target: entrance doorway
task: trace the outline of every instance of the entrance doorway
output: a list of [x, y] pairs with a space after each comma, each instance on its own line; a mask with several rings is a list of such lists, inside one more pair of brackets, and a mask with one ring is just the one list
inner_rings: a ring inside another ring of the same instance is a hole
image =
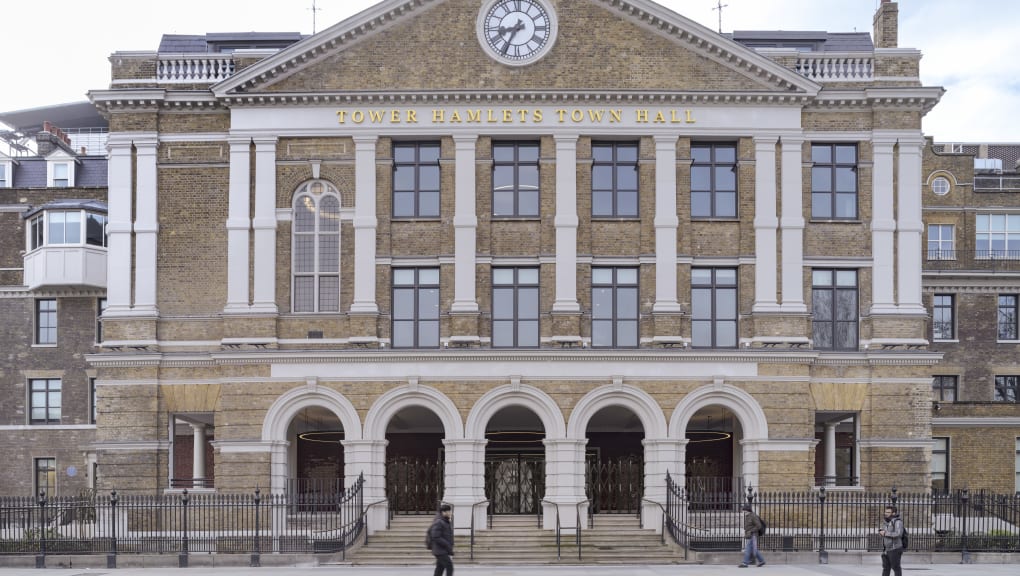
[[438, 416], [429, 409], [418, 406], [405, 408], [396, 413], [387, 425], [386, 494], [390, 509], [394, 514], [433, 514], [437, 511], [444, 488], [444, 447], [442, 442], [445, 435], [442, 423]]
[[686, 489], [688, 494], [708, 495], [721, 501], [729, 501], [730, 496], [735, 495], [738, 500], [743, 492], [742, 478], [739, 473], [741, 461], [737, 439], [741, 437], [740, 423], [729, 409], [720, 405], [711, 405], [699, 409], [689, 422], [686, 432], [687, 443], [685, 464], [686, 476]]
[[344, 449], [342, 443], [345, 436], [341, 422], [329, 409], [319, 406], [312, 406], [300, 410], [291, 421], [288, 432], [290, 442], [293, 474], [287, 481], [287, 492], [300, 511], [311, 511], [331, 508], [344, 491]]
[[487, 423], [485, 435], [487, 440], [485, 458], [485, 492], [493, 514], [537, 514], [545, 494], [545, 434], [543, 426], [537, 415], [528, 408], [517, 406], [509, 406], [498, 411]]
[[633, 411], [621, 406], [608, 406], [596, 412], [589, 422], [586, 432], [587, 443], [586, 454], [586, 495], [590, 502], [592, 513], [599, 514], [615, 513], [620, 514], [637, 514], [641, 507], [641, 499], [644, 493], [644, 449], [643, 445], [644, 431], [641, 421]]

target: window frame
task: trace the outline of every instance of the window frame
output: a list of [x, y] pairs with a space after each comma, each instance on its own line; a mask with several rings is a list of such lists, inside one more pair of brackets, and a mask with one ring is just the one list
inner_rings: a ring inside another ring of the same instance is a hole
[[[75, 187], [75, 179], [74, 160], [62, 156], [59, 160], [47, 160], [47, 187], [54, 188], [71, 188]], [[66, 174], [58, 174], [58, 169], [66, 170]]]
[[[739, 269], [735, 267], [700, 267], [691, 269], [691, 348], [727, 348], [731, 349], [739, 347]], [[731, 292], [733, 314], [732, 318], [720, 318], [718, 315], [720, 299], [727, 292]], [[701, 316], [702, 311], [695, 303], [698, 299], [696, 293], [700, 291], [707, 291], [709, 296], [709, 310], [707, 316]], [[720, 344], [718, 335], [720, 326], [732, 323], [732, 344]], [[710, 344], [700, 344], [697, 336], [698, 326], [704, 323], [708, 324], [710, 332]], [[696, 283], [695, 276], [695, 271], [708, 271], [711, 275], [710, 281], [706, 284]], [[732, 272], [733, 280], [731, 284], [723, 284], [719, 279], [719, 272]]]
[[[441, 269], [437, 266], [397, 268], [392, 269], [391, 290], [391, 347], [395, 349], [436, 349], [441, 347], [441, 327], [440, 322], [442, 314]], [[398, 317], [398, 291], [411, 291], [413, 304], [410, 317]], [[423, 298], [430, 295], [427, 291], [435, 291], [436, 313], [434, 318], [430, 317], [426, 318], [422, 316]], [[398, 342], [398, 323], [410, 323], [412, 332], [411, 345], [404, 345]], [[424, 323], [435, 323], [434, 345], [421, 345], [421, 333]], [[413, 271], [413, 282], [397, 284], [398, 272]], [[436, 282], [422, 281], [422, 272], [435, 272]]]
[[[1020, 259], [1020, 214], [1006, 213], [977, 213], [975, 217], [975, 259], [979, 260], [1002, 259]], [[998, 249], [993, 247], [1000, 242], [1002, 247]], [[1001, 219], [1001, 227], [995, 223]], [[1011, 250], [1010, 245], [1016, 247]]]
[[995, 375], [994, 380], [994, 393], [993, 402], [1004, 403], [1020, 403], [1020, 375]]
[[2, 154], [0, 154], [0, 188], [13, 188], [13, 162]]
[[[492, 150], [493, 165], [491, 174], [492, 178], [492, 218], [539, 218], [541, 214], [541, 146], [539, 141], [521, 140], [512, 141], [492, 141]], [[529, 189], [524, 189], [527, 184], [522, 184], [522, 169], [533, 169], [535, 183], [535, 207], [533, 213], [524, 213], [521, 208], [521, 198], [524, 193], [533, 192]], [[508, 167], [512, 169], [512, 175], [513, 183], [510, 190], [497, 190], [497, 173], [503, 167]], [[513, 198], [513, 208], [511, 213], [497, 213], [497, 193], [509, 192]], [[535, 160], [521, 160], [521, 148], [534, 148]], [[497, 149], [512, 149], [512, 160], [502, 160], [498, 158]]]
[[[108, 248], [108, 238], [107, 227], [109, 220], [107, 214], [85, 209], [47, 209], [31, 217], [26, 228], [26, 251], [30, 252], [45, 247], [93, 247]], [[75, 214], [79, 217], [77, 223], [78, 233], [75, 241], [67, 241], [67, 214]], [[89, 227], [91, 221], [98, 221], [101, 227], [102, 239], [98, 242], [92, 241], [95, 236], [90, 234]], [[60, 225], [64, 241], [58, 242], [53, 242], [53, 228]], [[64, 215], [65, 219], [62, 224], [55, 223], [53, 216], [58, 214]]]
[[[955, 224], [928, 224], [927, 237], [927, 260], [956, 260], [955, 247]], [[945, 237], [948, 230], [948, 239]]]
[[[951, 488], [951, 437], [946, 437], [934, 436], [932, 439], [934, 443], [932, 449], [932, 455], [930, 467], [931, 481], [931, 488], [933, 493], [948, 493]], [[936, 474], [942, 474], [943, 489], [940, 491], [935, 488]], [[944, 468], [944, 472], [936, 472], [936, 464], [940, 459]], [[944, 441], [944, 448], [940, 446], [940, 441]], [[937, 458], [940, 454], [942, 458]]]
[[[393, 153], [393, 162], [391, 196], [391, 214], [393, 219], [437, 219], [441, 217], [442, 205], [441, 199], [442, 177], [442, 152], [441, 141], [412, 141], [410, 142], [396, 142], [392, 143]], [[398, 190], [398, 174], [401, 168], [412, 168], [414, 184], [410, 190]], [[422, 173], [424, 168], [434, 166], [437, 172], [435, 189], [422, 189]], [[413, 211], [409, 214], [398, 214], [398, 194], [410, 194], [413, 198]], [[436, 195], [435, 213], [425, 213], [422, 209], [422, 198], [423, 194], [432, 194]], [[398, 150], [414, 148], [414, 161], [403, 161], [398, 159]], [[435, 163], [422, 161], [422, 150], [427, 149], [435, 149], [436, 157]]]
[[[934, 293], [932, 301], [932, 339], [935, 341], [956, 341], [957, 337], [956, 324], [956, 301], [955, 294], [950, 294]], [[942, 331], [938, 328], [942, 326]]]
[[[62, 378], [29, 378], [28, 383], [28, 423], [33, 426], [58, 425], [62, 422]], [[41, 394], [44, 399], [43, 406], [36, 405], [36, 393]], [[45, 416], [41, 418], [34, 417], [37, 410], [43, 410]], [[40, 390], [36, 386], [40, 383], [44, 385]]]
[[[591, 215], [592, 219], [623, 218], [638, 218], [640, 214], [640, 143], [636, 141], [610, 141], [600, 142], [596, 141], [591, 143], [592, 151], [591, 184]], [[634, 190], [622, 188], [620, 184], [621, 174], [624, 169], [632, 169], [634, 173]], [[611, 198], [611, 209], [609, 213], [596, 213], [597, 197], [606, 194]], [[633, 213], [624, 213], [621, 209], [621, 194], [634, 194], [634, 206]], [[595, 177], [599, 168], [608, 168], [612, 171], [611, 180], [608, 186], [603, 185], [602, 180]], [[596, 150], [611, 149], [611, 160], [598, 160]], [[634, 150], [634, 160], [620, 160], [620, 150]]]
[[[34, 331], [34, 346], [58, 346], [59, 316], [59, 306], [57, 298], [39, 298], [34, 301]], [[52, 304], [52, 309], [47, 307]], [[43, 309], [45, 305], [48, 309]]]
[[[997, 330], [997, 342], [1013, 342], [1020, 339], [1020, 295], [1014, 294], [998, 294], [997, 299], [997, 320], [996, 324]], [[1008, 329], [1010, 332], [1003, 332]]]
[[101, 297], [96, 299], [96, 343], [97, 345], [102, 343], [104, 338], [103, 329], [103, 322], [102, 317], [108, 306], [108, 299], [105, 297]]
[[[541, 310], [540, 268], [536, 266], [500, 266], [492, 268], [492, 279], [491, 344], [492, 348], [539, 348], [541, 344], [540, 332]], [[512, 292], [512, 309], [510, 318], [499, 318], [497, 310], [497, 290], [506, 290]], [[512, 343], [508, 345], [497, 343], [497, 322], [512, 324]], [[534, 291], [534, 306], [533, 317], [522, 317], [521, 302], [521, 293]], [[533, 323], [533, 328], [527, 328], [534, 333], [530, 335], [535, 343], [534, 345], [521, 345], [523, 327], [521, 323]], [[514, 277], [510, 283], [496, 283], [497, 271], [512, 271]], [[533, 271], [535, 278], [534, 282], [522, 281], [520, 276], [523, 271]]]
[[[691, 148], [690, 201], [691, 218], [695, 220], [704, 219], [738, 219], [739, 193], [739, 175], [738, 171], [739, 161], [737, 144], [732, 142], [692, 142]], [[733, 174], [733, 190], [719, 190], [717, 178], [719, 169], [729, 167]], [[696, 169], [707, 167], [709, 172], [709, 184], [706, 190], [696, 189], [695, 175]], [[702, 195], [707, 194], [709, 207], [708, 214], [697, 213], [695, 207], [695, 194]], [[720, 196], [732, 194], [732, 208], [731, 213], [723, 213], [719, 208]], [[733, 158], [732, 162], [718, 162], [718, 151], [723, 149], [732, 150]], [[698, 160], [694, 150], [706, 149], [710, 152], [708, 162]]]
[[[811, 143], [811, 219], [829, 221], [855, 221], [859, 219], [860, 209], [860, 176], [859, 172], [860, 160], [860, 151], [857, 143], [838, 142], [824, 143]], [[840, 169], [850, 169], [854, 175], [852, 193], [838, 190]], [[829, 190], [816, 190], [816, 172], [819, 168], [827, 168], [831, 171], [828, 183]], [[839, 199], [841, 195], [846, 196], [853, 195], [853, 213], [849, 215], [843, 215], [839, 213], [840, 204]], [[818, 214], [816, 210], [816, 196], [828, 196], [829, 215]], [[850, 163], [840, 161], [838, 152], [840, 148], [844, 149], [853, 148], [854, 161]], [[828, 148], [830, 161], [826, 162], [816, 161], [816, 149]]]
[[[342, 201], [338, 190], [327, 181], [317, 179], [308, 181], [299, 186], [294, 194], [292, 204], [293, 213], [291, 229], [291, 291], [290, 298], [291, 312], [297, 314], [339, 314], [341, 301]], [[324, 269], [324, 257], [323, 250], [335, 247], [336, 259], [330, 261], [334, 268], [329, 270]], [[299, 219], [304, 217], [297, 214], [310, 214], [311, 230], [299, 230]], [[305, 280], [310, 280], [309, 307], [305, 306], [303, 299], [308, 287], [298, 287]], [[336, 229], [323, 231], [323, 224], [332, 215], [336, 220]], [[322, 205], [327, 202], [335, 204], [335, 210], [324, 211]], [[309, 239], [311, 243], [307, 258], [299, 256], [299, 251], [307, 249]], [[330, 280], [335, 284], [327, 293], [323, 283]], [[311, 201], [311, 208], [306, 210], [305, 197]], [[303, 267], [308, 264], [312, 265], [309, 271]], [[334, 306], [325, 306], [326, 302]]]
[[[858, 270], [854, 269], [826, 268], [812, 269], [812, 339], [814, 348], [821, 350], [844, 351], [855, 351], [860, 349], [860, 276]], [[838, 320], [838, 295], [842, 292], [852, 292], [854, 296], [855, 307], [853, 320]], [[840, 323], [847, 325], [852, 324], [854, 334], [853, 345], [842, 347], [837, 344], [838, 328]], [[832, 317], [828, 319], [819, 319], [819, 308], [818, 296], [824, 293], [831, 293], [831, 305]], [[831, 323], [831, 330], [832, 346], [819, 346], [819, 340], [818, 336], [819, 323]], [[854, 276], [854, 283], [852, 288], [848, 285], [840, 285], [839, 280], [840, 273], [852, 272]], [[816, 283], [819, 273], [828, 272], [831, 279], [828, 285]]]
[[97, 406], [97, 395], [96, 384], [97, 378], [93, 377], [88, 377], [89, 387], [89, 404], [90, 408], [89, 417], [89, 424], [97, 424], [97, 417], [98, 413]]
[[[591, 273], [591, 348], [638, 348], [640, 344], [640, 268], [636, 266], [592, 266]], [[609, 288], [611, 297], [610, 312], [608, 316], [598, 315], [598, 308], [596, 292]], [[633, 290], [634, 294], [632, 304], [634, 311], [634, 317], [621, 317], [621, 293], [625, 290]], [[612, 328], [610, 344], [604, 344], [597, 342], [596, 333], [600, 333], [599, 326], [607, 322]], [[621, 343], [621, 328], [633, 324], [634, 342]], [[599, 270], [606, 270], [611, 271], [611, 282], [596, 282], [596, 275]], [[634, 271], [634, 282], [620, 281], [620, 274], [624, 271]]]
[[[33, 460], [33, 486], [35, 491], [35, 495], [44, 494], [51, 498], [57, 495], [57, 466], [55, 457], [35, 457]], [[44, 473], [47, 479], [45, 489], [42, 485], [41, 479]]]
[[1016, 494], [1020, 494], [1020, 437], [1016, 437], [1015, 468], [1016, 477], [1015, 492]]
[[[958, 388], [959, 380], [957, 375], [934, 375], [932, 381], [932, 392], [934, 400], [940, 402], [955, 402], [958, 397]], [[951, 397], [947, 397], [946, 391], [951, 391]]]

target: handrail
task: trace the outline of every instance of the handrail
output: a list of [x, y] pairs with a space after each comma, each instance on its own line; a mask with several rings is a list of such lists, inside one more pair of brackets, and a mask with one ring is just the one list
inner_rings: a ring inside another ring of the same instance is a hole
[[[370, 530], [368, 524], [368, 510], [372, 507], [382, 503], [388, 502], [388, 499], [381, 499], [366, 506], [362, 512], [363, 521], [365, 529], [365, 538], [363, 544], [367, 545]], [[391, 514], [387, 513], [387, 520], [386, 529], [390, 529], [390, 522]]]
[[[590, 499], [586, 499], [575, 503], [576, 521], [575, 536], [578, 555], [578, 560], [581, 561], [582, 552], [581, 543], [582, 537], [582, 533], [580, 517], [580, 505], [587, 503], [590, 504]], [[592, 506], [588, 505], [589, 527], [589, 528], [593, 528], [593, 515], [591, 514]]]
[[[578, 560], [581, 560], [581, 534], [580, 511], [579, 507], [581, 504], [590, 503], [590, 499], [585, 499], [574, 504], [576, 514], [575, 539], [578, 551]], [[561, 560], [561, 523], [560, 518], [559, 503], [550, 500], [542, 499], [541, 503], [549, 503], [555, 506], [556, 510], [556, 536], [557, 560]]]
[[[476, 507], [482, 504], [491, 502], [487, 499], [475, 503], [472, 505], [471, 510], [470, 537], [470, 559], [474, 560], [474, 554], [473, 552], [475, 540], [475, 530], [474, 523], [475, 515], [474, 511]], [[491, 528], [491, 513], [488, 517], [489, 519], [489, 523], [488, 528]]]
[[557, 560], [561, 560], [561, 528], [559, 512], [559, 504], [555, 502], [544, 499], [541, 500], [542, 504], [547, 502], [554, 505], [556, 509], [556, 526], [555, 530], [556, 538]]

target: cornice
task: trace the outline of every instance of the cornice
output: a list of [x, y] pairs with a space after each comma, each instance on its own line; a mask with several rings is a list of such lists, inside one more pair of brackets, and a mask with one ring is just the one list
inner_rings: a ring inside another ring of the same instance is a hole
[[1008, 417], [1009, 416], [1001, 417], [940, 417], [932, 418], [931, 423], [932, 428], [940, 427], [967, 428], [976, 427], [981, 428], [1000, 427], [1015, 428], [1020, 429], [1020, 416]]

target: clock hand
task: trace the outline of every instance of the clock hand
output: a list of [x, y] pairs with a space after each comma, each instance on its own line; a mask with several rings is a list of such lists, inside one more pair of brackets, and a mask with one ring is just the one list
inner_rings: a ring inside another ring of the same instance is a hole
[[505, 32], [509, 30], [510, 34], [503, 49], [503, 55], [507, 54], [510, 45], [516, 33], [522, 30], [526, 27], [522, 20], [518, 18], [518, 20], [514, 27], [510, 28], [506, 28], [500, 27], [501, 36]]

